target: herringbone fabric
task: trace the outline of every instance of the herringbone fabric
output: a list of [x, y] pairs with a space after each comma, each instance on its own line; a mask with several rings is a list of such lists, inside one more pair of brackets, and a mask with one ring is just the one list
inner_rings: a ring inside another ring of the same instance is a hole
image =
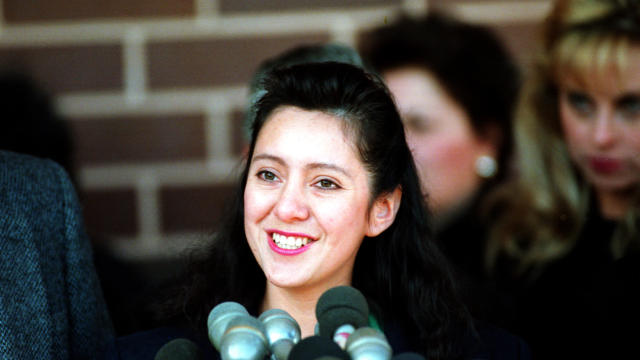
[[51, 161], [0, 151], [0, 359], [88, 359], [97, 358], [106, 342], [113, 338], [113, 331], [93, 265], [91, 246], [84, 230], [80, 209], [74, 189], [67, 175], [61, 167]]

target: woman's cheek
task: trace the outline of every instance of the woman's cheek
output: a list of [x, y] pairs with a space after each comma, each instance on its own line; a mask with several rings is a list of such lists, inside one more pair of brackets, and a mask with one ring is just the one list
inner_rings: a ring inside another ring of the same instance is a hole
[[254, 189], [246, 189], [244, 199], [244, 204], [245, 216], [249, 219], [257, 220], [265, 216], [268, 211], [271, 203], [273, 203], [274, 194], [267, 192], [262, 191], [258, 191]]

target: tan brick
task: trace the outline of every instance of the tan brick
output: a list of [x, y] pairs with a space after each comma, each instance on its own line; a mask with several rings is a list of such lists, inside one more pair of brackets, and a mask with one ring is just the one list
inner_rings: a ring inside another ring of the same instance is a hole
[[376, 6], [397, 4], [398, 0], [351, 0], [347, 1], [341, 0], [272, 0], [266, 1], [244, 0], [220, 0], [220, 10], [222, 13], [233, 12], [244, 12], [288, 10], [308, 10], [334, 8], [355, 8], [363, 6]]
[[77, 46], [25, 47], [6, 47], [0, 48], [0, 67], [17, 68], [31, 74], [50, 91], [54, 93], [85, 90], [106, 90], [122, 88], [122, 48], [118, 45], [81, 45]]
[[76, 151], [78, 163], [82, 165], [112, 163], [121, 163], [204, 159], [206, 154], [204, 124], [204, 117], [200, 115], [168, 116], [154, 116], [96, 119], [71, 121], [71, 125], [77, 147]]
[[[496, 2], [496, 0], [428, 0], [428, 3], [431, 8], [440, 9], [445, 9], [452, 6], [465, 4], [463, 5], [471, 4], [476, 5], [480, 5], [484, 3], [491, 4]], [[500, 1], [517, 3], [523, 0], [500, 0]], [[528, 0], [527, 1], [547, 2], [550, 0]]]
[[219, 85], [246, 84], [261, 61], [266, 58], [273, 56], [297, 44], [323, 42], [329, 39], [328, 34], [315, 34], [317, 35], [298, 36], [294, 35], [263, 38], [250, 38], [155, 42], [150, 44], [148, 50], [149, 72], [149, 84], [151, 88], [192, 87], [207, 87]]
[[138, 223], [136, 213], [136, 195], [134, 190], [129, 188], [121, 189], [95, 190], [86, 190], [81, 193], [81, 200], [83, 205], [85, 221], [89, 235], [97, 241], [103, 241], [104, 237], [115, 236], [134, 236], [138, 231]]
[[188, 16], [194, 13], [194, 0], [135, 0], [81, 1], [49, 0], [5, 0], [2, 2], [4, 19], [8, 23], [88, 19], [113, 18]]
[[162, 220], [162, 228], [164, 232], [197, 231], [209, 232], [215, 229], [225, 211], [228, 200], [233, 192], [233, 185], [220, 185], [183, 186], [179, 187], [175, 186], [162, 188], [160, 192], [160, 208]]

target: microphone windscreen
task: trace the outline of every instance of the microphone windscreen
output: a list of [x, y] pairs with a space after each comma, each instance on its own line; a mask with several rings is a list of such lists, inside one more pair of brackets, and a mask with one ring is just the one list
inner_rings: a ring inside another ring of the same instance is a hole
[[405, 352], [407, 353], [402, 353], [397, 355], [392, 358], [392, 360], [425, 360], [425, 359], [422, 355], [412, 352]]
[[224, 302], [215, 306], [208, 315], [207, 323], [208, 329], [208, 335], [211, 342], [218, 351], [220, 350], [220, 342], [229, 322], [235, 317], [239, 315], [248, 315], [248, 312], [244, 306], [235, 302]]
[[350, 360], [350, 356], [329, 338], [315, 335], [317, 336], [311, 336], [303, 339], [292, 348], [287, 360], [316, 360], [325, 357], [333, 358], [341, 360]]
[[368, 325], [369, 308], [366, 300], [362, 293], [353, 287], [347, 286], [339, 286], [330, 289], [323, 293], [319, 299], [316, 306], [316, 316], [319, 328], [319, 335], [332, 338], [337, 328], [345, 324], [349, 324], [356, 328]]
[[154, 360], [197, 360], [201, 359], [201, 354], [197, 345], [193, 342], [184, 338], [179, 338], [170, 341], [161, 347], [159, 351], [155, 354]]

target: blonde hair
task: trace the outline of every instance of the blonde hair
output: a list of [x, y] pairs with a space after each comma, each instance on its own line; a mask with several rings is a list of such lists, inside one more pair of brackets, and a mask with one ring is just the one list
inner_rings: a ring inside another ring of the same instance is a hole
[[[500, 254], [505, 254], [517, 261], [517, 272], [530, 271], [533, 276], [548, 263], [563, 256], [573, 248], [586, 219], [589, 205], [589, 186], [572, 164], [562, 132], [558, 115], [557, 86], [559, 76], [570, 75], [584, 81], [591, 81], [593, 75], [613, 67], [619, 76], [619, 82], [628, 66], [626, 56], [632, 44], [640, 44], [640, 2], [619, 0], [558, 0], [545, 23], [543, 45], [524, 89], [515, 119], [514, 132], [518, 179], [492, 195], [491, 212], [494, 216], [486, 258], [489, 270], [493, 269]], [[611, 248], [614, 257], [623, 256], [638, 233], [640, 221], [640, 205], [637, 195], [632, 206], [615, 230]]]

